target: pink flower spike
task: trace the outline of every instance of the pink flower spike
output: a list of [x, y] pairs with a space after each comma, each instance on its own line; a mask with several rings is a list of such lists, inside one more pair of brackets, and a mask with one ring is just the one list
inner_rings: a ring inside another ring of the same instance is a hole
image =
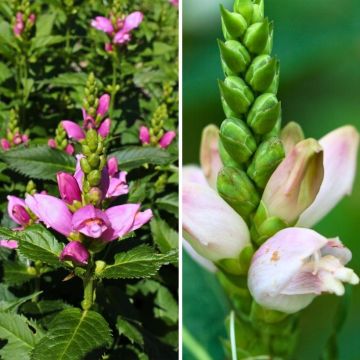
[[124, 205], [121, 205], [109, 208], [105, 211], [107, 216], [110, 221], [111, 225], [111, 229], [108, 230], [103, 234], [102, 239], [106, 241], [111, 241], [120, 238], [132, 230], [133, 225], [137, 214], [139, 210], [140, 206], [139, 204], [128, 204]]
[[125, 19], [123, 28], [120, 30], [127, 33], [131, 31], [139, 26], [143, 20], [144, 16], [142, 12], [137, 11], [128, 15]]
[[61, 123], [69, 138], [72, 138], [78, 141], [85, 138], [85, 134], [83, 130], [79, 125], [74, 122], [67, 120], [63, 120]]
[[110, 99], [110, 95], [106, 94], [105, 94], [101, 96], [99, 100], [99, 104], [97, 110], [97, 114], [101, 116], [102, 117], [108, 112], [111, 98]]
[[44, 222], [46, 226], [51, 228], [64, 235], [68, 237], [72, 230], [71, 220], [72, 222], [72, 214], [68, 208], [65, 202], [55, 197], [49, 195], [39, 194], [32, 195], [27, 195], [25, 201], [26, 204], [34, 214], [38, 217], [40, 221]]
[[24, 200], [15, 196], [9, 196], [11, 195], [7, 196], [8, 202], [8, 208], [7, 208], [9, 216], [13, 221], [22, 226], [27, 225], [31, 219], [30, 216], [26, 210], [26, 205]]
[[167, 131], [162, 137], [159, 142], [160, 147], [163, 148], [167, 148], [172, 142], [176, 136], [176, 132], [174, 131]]
[[109, 198], [115, 197], [126, 194], [129, 192], [129, 188], [126, 181], [126, 177], [127, 173], [125, 172], [121, 172], [116, 175], [110, 178], [110, 182], [106, 197]]
[[107, 160], [107, 165], [110, 178], [111, 177], [115, 176], [118, 172], [118, 162], [116, 158], [114, 157], [112, 157]]
[[15, 249], [19, 246], [18, 245], [17, 241], [13, 240], [0, 240], [0, 247], [4, 247], [10, 249]]
[[36, 21], [36, 15], [33, 13], [31, 13], [28, 19], [30, 23], [30, 24], [34, 25]]
[[142, 212], [138, 212], [135, 217], [134, 223], [130, 231], [134, 231], [138, 229], [151, 220], [153, 216], [152, 210], [150, 209], [148, 209]]
[[139, 134], [139, 138], [143, 145], [144, 144], [149, 144], [150, 142], [150, 132], [148, 128], [144, 126], [141, 126], [140, 129]]
[[3, 139], [0, 140], [0, 143], [3, 150], [6, 151], [10, 149], [11, 148], [10, 144], [8, 140], [3, 138]]
[[99, 16], [97, 17], [91, 21], [91, 26], [98, 30], [102, 31], [106, 33], [110, 34], [114, 32], [114, 29], [111, 20], [105, 17]]
[[65, 149], [65, 152], [70, 155], [73, 155], [75, 150], [73, 145], [72, 144], [68, 144]]
[[70, 241], [64, 248], [60, 255], [60, 260], [63, 261], [72, 261], [77, 264], [80, 265], [85, 265], [89, 262], [88, 261], [90, 255], [88, 251], [85, 246], [81, 243], [76, 241]]
[[111, 122], [110, 118], [108, 118], [103, 121], [98, 129], [98, 132], [101, 137], [105, 138], [109, 135], [111, 126]]
[[96, 208], [92, 205], [88, 205], [74, 212], [72, 221], [73, 229], [78, 231], [87, 236], [94, 238], [100, 238], [101, 236], [111, 225], [106, 213]]
[[71, 204], [75, 201], [81, 201], [81, 191], [75, 178], [71, 175], [67, 173], [63, 172], [59, 172], [58, 174], [57, 172], [57, 181], [59, 189], [59, 192], [61, 197], [66, 203]]

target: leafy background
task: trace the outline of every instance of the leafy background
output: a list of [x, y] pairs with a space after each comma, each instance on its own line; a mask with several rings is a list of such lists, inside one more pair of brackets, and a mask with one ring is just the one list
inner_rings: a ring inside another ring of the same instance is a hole
[[[161, 356], [171, 359], [177, 358], [178, 340], [178, 277], [176, 249], [178, 242], [177, 226], [178, 202], [177, 145], [176, 141], [166, 150], [139, 146], [138, 133], [140, 124], [149, 124], [152, 115], [158, 106], [166, 102], [169, 116], [163, 121], [166, 130], [176, 130], [178, 115], [178, 10], [166, 0], [136, 0], [120, 1], [124, 13], [140, 10], [146, 15], [140, 27], [134, 31], [132, 41], [122, 49], [119, 63], [113, 65], [111, 56], [104, 51], [106, 35], [90, 27], [91, 19], [99, 15], [108, 15], [113, 1], [101, 0], [35, 0], [30, 2], [37, 20], [25, 53], [27, 76], [18, 76], [19, 62], [21, 50], [11, 31], [11, 1], [0, 1], [0, 139], [5, 135], [10, 108], [20, 108], [20, 128], [29, 132], [30, 148], [21, 146], [8, 152], [0, 152], [0, 236], [5, 239], [16, 235], [4, 230], [4, 227], [14, 227], [6, 212], [6, 195], [11, 194], [23, 197], [28, 180], [33, 178], [39, 191], [45, 189], [51, 194], [58, 196], [55, 175], [60, 170], [72, 172], [75, 166], [75, 159], [46, 145], [61, 120], [70, 119], [79, 123], [82, 121], [81, 109], [87, 75], [93, 71], [98, 82], [99, 94], [113, 91], [108, 87], [114, 83], [120, 86], [111, 115], [112, 129], [108, 142], [108, 153], [118, 158], [120, 170], [128, 170], [129, 196], [120, 198], [118, 202], [138, 202], [153, 210], [154, 218], [151, 223], [137, 232], [135, 237], [112, 243], [110, 251], [98, 255], [104, 260], [123, 265], [110, 267], [101, 273], [102, 280], [97, 293], [97, 301], [92, 312], [82, 313], [78, 309], [82, 296], [82, 285], [80, 279], [76, 277], [63, 281], [69, 273], [59, 262], [58, 257], [65, 240], [57, 234], [57, 241], [50, 230], [35, 228], [32, 234], [20, 239], [22, 256], [15, 256], [14, 252], [0, 248], [1, 269], [0, 274], [0, 357], [5, 360], [28, 359], [30, 350], [35, 347], [33, 359], [46, 359], [49, 355], [48, 348], [57, 344], [52, 356], [58, 355], [81, 321], [75, 340], [63, 355], [70, 359], [83, 359], [87, 353], [97, 347], [103, 348], [87, 357], [98, 360], [105, 353], [108, 359], [157, 359]], [[37, 259], [49, 265], [37, 280], [29, 270]], [[164, 97], [164, 85], [173, 90]], [[109, 323], [113, 336], [111, 340], [108, 326], [103, 318]], [[39, 284], [42, 294], [35, 291]], [[53, 340], [62, 336], [63, 342]]]
[[[334, 128], [350, 123], [360, 129], [360, 73], [359, 69], [360, 55], [360, 23], [358, 19], [360, 4], [358, 0], [323, 0], [307, 1], [265, 0], [265, 12], [275, 25], [274, 53], [281, 61], [281, 70], [279, 98], [282, 102], [283, 122], [296, 121], [301, 124], [307, 137], [319, 138]], [[208, 123], [220, 124], [224, 116], [222, 112], [216, 80], [222, 76], [216, 39], [221, 37], [221, 28], [219, 12], [219, 1], [196, 0], [184, 0], [183, 7], [184, 54], [183, 69], [183, 141], [184, 163], [197, 163], [201, 130]], [[229, 310], [223, 293], [214, 276], [201, 269], [184, 251], [183, 268], [183, 306], [184, 326], [203, 347], [213, 360], [224, 358], [220, 339], [226, 336], [223, 320]], [[295, 359], [317, 360], [332, 329], [334, 316], [340, 300], [334, 296], [321, 296], [303, 312], [301, 318], [301, 336]], [[360, 208], [360, 176], [357, 177], [352, 196], [343, 200], [323, 221], [316, 226], [316, 230], [328, 237], [338, 236], [353, 251], [353, 259], [350, 265], [360, 274], [359, 212]], [[360, 358], [358, 339], [360, 330], [360, 287], [356, 286], [349, 293], [349, 312], [342, 331], [338, 335], [340, 360], [356, 360]], [[185, 346], [184, 359], [196, 359]], [[221, 2], [229, 8], [233, 2], [229, 0]]]

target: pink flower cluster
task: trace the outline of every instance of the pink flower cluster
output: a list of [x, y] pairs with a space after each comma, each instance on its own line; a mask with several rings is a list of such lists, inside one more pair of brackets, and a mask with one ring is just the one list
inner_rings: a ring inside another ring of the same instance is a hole
[[[26, 20], [24, 14], [21, 12], [17, 12], [15, 20], [15, 23], [13, 27], [13, 32], [16, 37], [20, 37], [24, 31], [25, 30]], [[36, 19], [36, 15], [33, 13], [31, 13], [28, 18], [27, 20], [31, 26], [35, 24]]]
[[95, 28], [108, 34], [111, 39], [111, 43], [107, 43], [105, 46], [105, 50], [109, 52], [113, 51], [113, 44], [118, 45], [122, 45], [128, 43], [131, 39], [131, 32], [140, 25], [143, 20], [143, 13], [137, 11], [130, 14], [124, 18], [119, 18], [113, 21], [109, 18], [101, 16], [97, 17], [91, 21], [91, 26]]
[[[162, 137], [159, 142], [159, 146], [162, 148], [167, 148], [172, 143], [176, 136], [176, 132], [174, 131], [167, 131]], [[150, 129], [144, 126], [141, 126], [139, 132], [139, 139], [143, 145], [146, 145], [150, 144]]]
[[28, 135], [24, 134], [16, 133], [13, 137], [12, 141], [7, 140], [9, 139], [3, 138], [0, 140], [0, 144], [3, 150], [6, 151], [13, 147], [15, 147], [22, 144], [26, 145], [29, 141], [29, 139]]

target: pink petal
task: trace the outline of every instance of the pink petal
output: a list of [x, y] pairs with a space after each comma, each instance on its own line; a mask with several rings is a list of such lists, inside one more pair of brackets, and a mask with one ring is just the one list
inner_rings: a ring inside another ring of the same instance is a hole
[[36, 194], [32, 196], [27, 195], [25, 201], [26, 204], [30, 209], [39, 219], [41, 221], [45, 223], [47, 227], [51, 227], [58, 232], [68, 237], [72, 230], [71, 220], [72, 222], [72, 214], [68, 208], [65, 202], [55, 197], [47, 195], [41, 194]]
[[83, 130], [79, 125], [74, 122], [66, 120], [65, 120], [61, 122], [61, 123], [69, 138], [73, 138], [79, 141], [80, 140], [85, 138], [85, 134]]
[[106, 196], [108, 198], [115, 197], [126, 194], [129, 192], [129, 188], [126, 182], [126, 177], [127, 173], [125, 172], [120, 172], [115, 176], [110, 178], [110, 182], [108, 190]]
[[18, 245], [17, 241], [13, 240], [0, 240], [0, 246], [3, 247], [10, 249], [15, 249], [19, 246]]
[[195, 165], [187, 165], [183, 167], [182, 174], [182, 180], [184, 184], [187, 183], [196, 183], [200, 185], [208, 186], [208, 183], [205, 177], [201, 168]]
[[13, 196], [8, 195], [10, 196], [7, 196], [8, 202], [8, 212], [9, 216], [12, 220], [18, 224], [23, 226], [28, 224], [31, 218], [30, 217], [26, 210], [26, 205], [24, 200], [20, 198]]
[[123, 236], [132, 230], [133, 225], [140, 206], [139, 204], [127, 204], [125, 205], [121, 205], [109, 208], [105, 211], [111, 223], [112, 228], [107, 231], [103, 234], [102, 239], [106, 241], [111, 241], [118, 238]]
[[104, 51], [111, 53], [109, 52], [113, 52], [114, 49], [112, 44], [110, 43], [105, 43], [104, 49], [106, 50]]
[[57, 147], [55, 139], [49, 139], [48, 142], [48, 146], [52, 148], [56, 148]]
[[75, 150], [73, 145], [72, 144], [68, 144], [65, 149], [65, 152], [70, 155], [73, 155]]
[[148, 128], [144, 126], [141, 126], [140, 129], [139, 134], [139, 138], [143, 145], [144, 144], [149, 144], [150, 142], [150, 132]]
[[144, 16], [142, 12], [137, 11], [128, 15], [125, 19], [124, 25], [122, 29], [122, 31], [126, 32], [130, 32], [132, 30], [136, 28], [140, 25], [143, 20]]
[[6, 151], [7, 150], [9, 150], [11, 146], [10, 145], [9, 141], [8, 140], [3, 138], [3, 139], [0, 140], [0, 142], [2, 149]]
[[99, 16], [97, 17], [91, 21], [91, 26], [97, 29], [106, 33], [110, 34], [114, 32], [114, 29], [111, 20], [105, 17]]
[[138, 229], [151, 220], [153, 216], [152, 210], [151, 209], [147, 209], [146, 211], [140, 212], [137, 213], [134, 220], [134, 225], [133, 223], [132, 227], [129, 232], [132, 231], [134, 231]]
[[126, 32], [125, 32], [122, 30], [118, 31], [114, 37], [113, 42], [116, 44], [124, 44], [130, 41], [131, 40], [131, 36], [130, 33]]
[[118, 169], [118, 162], [116, 158], [114, 157], [112, 157], [107, 160], [107, 165], [110, 178], [111, 177], [117, 174], [119, 170]]
[[77, 160], [74, 176], [74, 177], [76, 180], [80, 189], [81, 191], [82, 189], [82, 187], [84, 174], [81, 168], [80, 161], [84, 156], [85, 155], [79, 154], [75, 156]]
[[59, 172], [58, 174], [57, 172], [57, 179], [59, 190], [60, 195], [61, 197], [66, 203], [71, 204], [75, 201], [81, 201], [81, 191], [75, 178], [71, 175], [67, 173], [63, 172]]
[[106, 138], [108, 135], [110, 131], [111, 126], [111, 122], [110, 118], [106, 118], [101, 124], [98, 130], [98, 133], [104, 138]]
[[159, 143], [160, 147], [165, 148], [167, 148], [172, 142], [176, 136], [176, 132], [174, 131], [167, 131], [160, 140]]
[[82, 243], [75, 241], [70, 241], [65, 247], [61, 253], [60, 258], [61, 261], [72, 261], [77, 264], [81, 265], [85, 265], [89, 262], [88, 261], [90, 255], [87, 249]]
[[110, 95], [106, 94], [105, 94], [101, 96], [99, 100], [99, 105], [97, 109], [97, 114], [101, 116], [102, 117], [108, 112], [110, 103]]

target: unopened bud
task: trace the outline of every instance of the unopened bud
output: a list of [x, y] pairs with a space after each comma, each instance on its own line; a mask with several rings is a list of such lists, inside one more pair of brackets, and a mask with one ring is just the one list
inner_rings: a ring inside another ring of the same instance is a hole
[[236, 168], [226, 167], [219, 172], [217, 180], [217, 186], [218, 192], [225, 201], [246, 220], [252, 212], [257, 208], [260, 201], [260, 198], [254, 185], [245, 172]]
[[264, 0], [255, 0], [253, 4], [253, 10], [252, 23], [260, 22], [263, 21], [264, 17]]
[[225, 43], [219, 40], [218, 43], [220, 50], [222, 59], [230, 70], [236, 74], [244, 72], [247, 68], [249, 64], [251, 59], [249, 53], [243, 45], [237, 41], [233, 40], [229, 40], [225, 42]]
[[250, 131], [245, 124], [241, 120], [235, 119], [226, 119], [221, 126], [220, 133], [220, 137], [224, 146], [226, 150], [229, 154], [237, 163], [241, 164], [247, 161], [252, 155], [256, 149], [256, 142], [253, 136]]
[[265, 188], [267, 182], [274, 171], [285, 156], [284, 148], [280, 139], [275, 137], [260, 144], [255, 154], [249, 167], [248, 168], [247, 173], [251, 179], [255, 182], [258, 187], [262, 189]]
[[268, 19], [263, 20], [265, 21], [252, 24], [247, 30], [244, 37], [243, 41], [245, 45], [251, 53], [257, 54], [261, 54], [264, 50], [268, 42], [269, 34], [269, 23]]
[[98, 135], [96, 130], [94, 129], [89, 129], [86, 134], [86, 142], [92, 152], [96, 151], [98, 146]]
[[254, 59], [247, 72], [245, 78], [248, 84], [250, 84], [255, 91], [263, 92], [270, 87], [275, 77], [277, 70], [277, 59], [273, 58], [268, 55], [260, 55]]
[[281, 114], [281, 103], [277, 99], [275, 95], [266, 93], [259, 96], [254, 103], [249, 113], [247, 120], [248, 125], [251, 127], [256, 134], [266, 134], [273, 128]]
[[234, 76], [228, 76], [223, 83], [223, 81], [219, 81], [219, 84], [222, 95], [228, 105], [235, 113], [240, 115], [246, 113], [254, 100], [254, 97], [250, 89], [241, 78]]
[[253, 14], [253, 4], [251, 0], [235, 0], [234, 7], [234, 11], [242, 15], [249, 25], [251, 22]]
[[229, 154], [226, 150], [220, 138], [219, 140], [219, 154], [222, 162], [224, 166], [239, 167], [239, 165]]
[[101, 181], [101, 172], [98, 170], [93, 170], [88, 174], [87, 179], [91, 187], [95, 187], [99, 185]]
[[92, 168], [88, 162], [86, 158], [81, 158], [80, 161], [80, 165], [82, 170], [85, 174], [89, 174], [91, 172]]
[[93, 169], [97, 169], [99, 167], [100, 161], [100, 157], [96, 154], [91, 154], [87, 159], [88, 162]]
[[227, 40], [230, 39], [236, 39], [243, 35], [246, 30], [248, 25], [246, 21], [243, 16], [237, 13], [231, 12], [222, 5], [220, 7], [221, 11], [222, 25], [224, 36]]

